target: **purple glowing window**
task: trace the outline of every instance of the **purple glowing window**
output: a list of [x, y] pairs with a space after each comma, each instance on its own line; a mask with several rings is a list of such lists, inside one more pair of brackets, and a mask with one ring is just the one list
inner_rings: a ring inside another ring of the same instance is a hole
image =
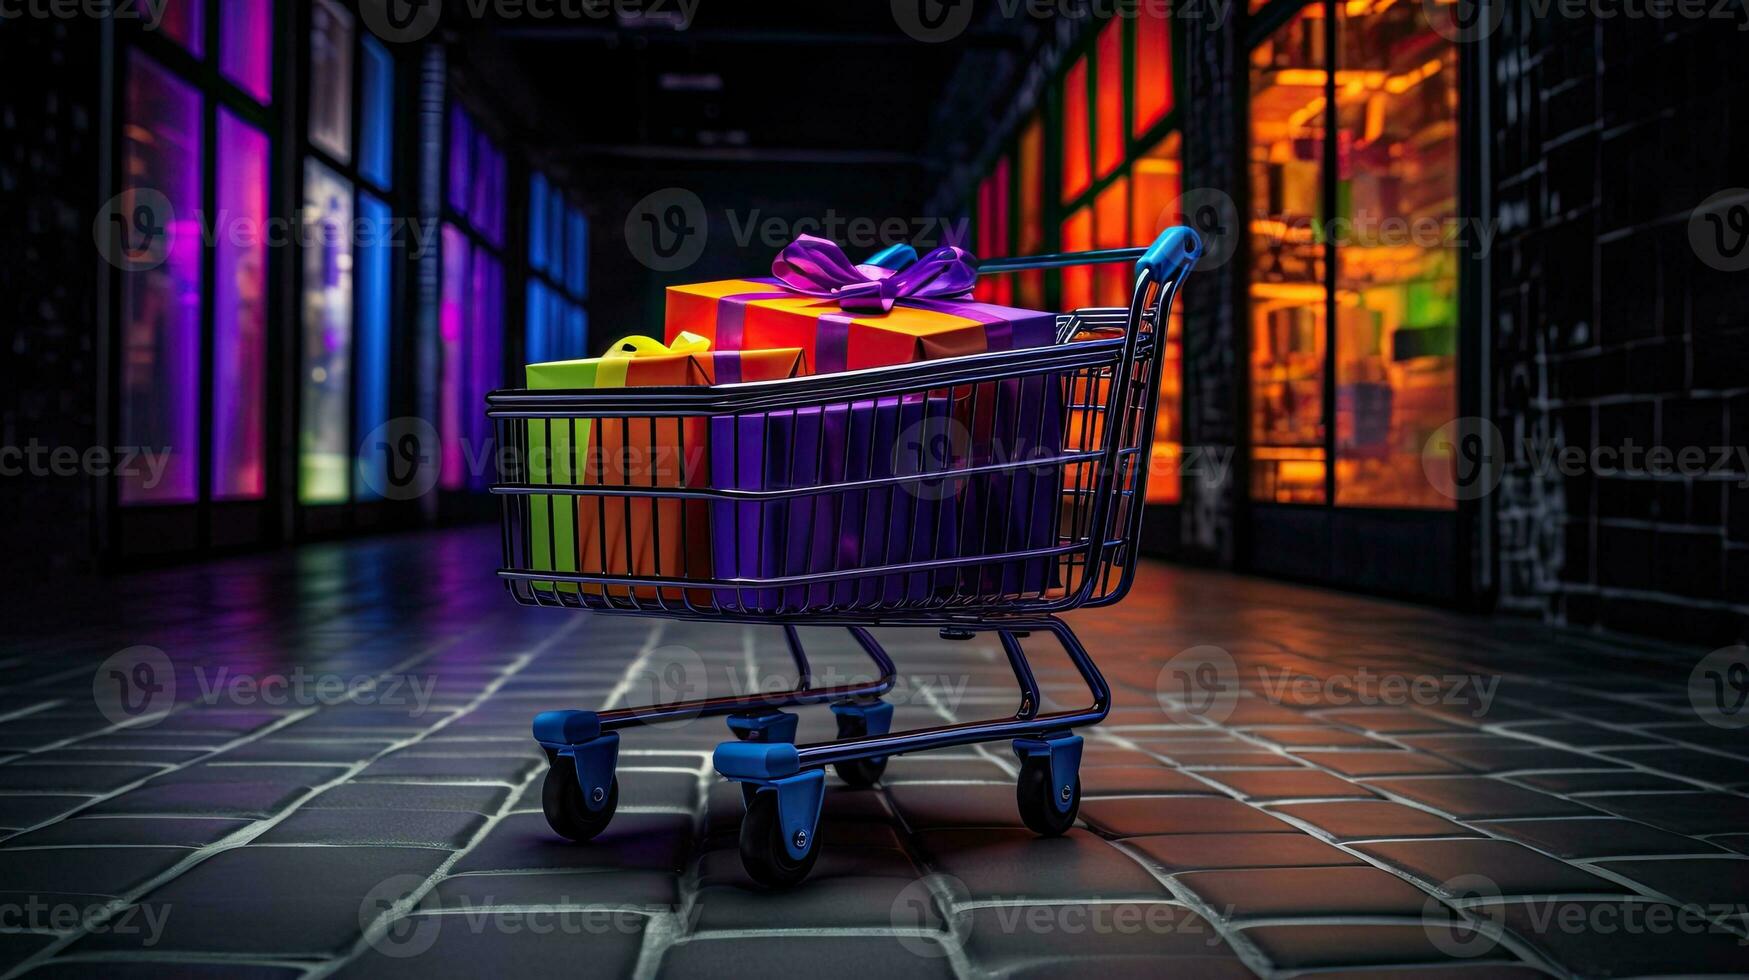
[[439, 423], [441, 450], [441, 485], [447, 489], [459, 489], [464, 485], [466, 477], [462, 447], [463, 352], [471, 251], [469, 241], [458, 228], [446, 224], [442, 230], [442, 262], [443, 270], [439, 320], [440, 336]]
[[268, 217], [269, 142], [266, 136], [221, 108], [217, 123], [217, 214], [225, 216], [215, 235], [213, 355], [212, 492], [216, 498], [257, 498], [265, 492], [264, 439], [267, 250], [263, 231]]
[[448, 199], [451, 209], [461, 215], [468, 215], [471, 195], [470, 190], [473, 180], [473, 157], [474, 133], [471, 119], [459, 105], [452, 105], [450, 113], [449, 142], [447, 157], [448, 189]]
[[[467, 352], [468, 384], [462, 407], [472, 457], [479, 457], [493, 435], [490, 420], [486, 418], [484, 408], [486, 396], [503, 384], [503, 326], [504, 284], [502, 270], [498, 260], [483, 249], [475, 249], [473, 258]], [[467, 484], [470, 489], [484, 490], [490, 481], [488, 472], [476, 469], [469, 472]]]
[[125, 95], [123, 190], [127, 204], [118, 210], [112, 256], [123, 262], [121, 321], [120, 438], [123, 445], [167, 454], [162, 473], [123, 474], [118, 489], [123, 504], [192, 502], [197, 496], [199, 366], [201, 351], [202, 238], [198, 215], [202, 204], [202, 100], [196, 91], [137, 51], [130, 55]]
[[205, 0], [166, 0], [157, 29], [180, 44], [198, 58], [204, 55]]
[[503, 155], [484, 134], [477, 134], [474, 156], [475, 179], [472, 187], [473, 201], [469, 214], [473, 225], [492, 245], [501, 247], [503, 243], [504, 215], [504, 199], [506, 188], [505, 161]]
[[225, 0], [219, 7], [220, 35], [219, 61], [222, 73], [263, 105], [271, 100], [273, 0]]

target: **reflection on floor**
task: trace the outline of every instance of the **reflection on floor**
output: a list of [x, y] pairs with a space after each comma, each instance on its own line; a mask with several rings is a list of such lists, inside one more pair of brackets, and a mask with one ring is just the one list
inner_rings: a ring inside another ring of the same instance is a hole
[[[791, 894], [759, 893], [745, 880], [735, 848], [740, 796], [708, 768], [708, 751], [727, 735], [719, 719], [702, 719], [626, 735], [618, 817], [593, 845], [562, 844], [540, 815], [541, 760], [527, 727], [538, 709], [631, 704], [687, 689], [787, 683], [780, 637], [769, 629], [655, 623], [517, 608], [494, 581], [496, 535], [461, 531], [343, 544], [130, 577], [29, 604], [0, 659], [0, 829], [0, 972], [127, 974], [122, 963], [217, 975], [480, 976], [515, 970], [598, 976], [814, 975], [1199, 977], [1438, 965], [1464, 976], [1748, 972], [1749, 740], [1694, 713], [1688, 683], [1698, 655], [1220, 575], [1151, 565], [1122, 607], [1070, 618], [1112, 682], [1116, 707], [1087, 743], [1081, 825], [1059, 840], [1036, 840], [1020, 827], [1006, 745], [893, 759], [881, 787], [855, 791], [831, 779], [815, 874]], [[888, 630], [902, 672], [895, 726], [1010, 714], [1017, 696], [997, 646]], [[846, 639], [809, 630], [821, 676], [865, 672]], [[1056, 704], [1075, 701], [1073, 675], [1058, 656], [1036, 665]], [[802, 740], [833, 737], [827, 711], [803, 709]]]

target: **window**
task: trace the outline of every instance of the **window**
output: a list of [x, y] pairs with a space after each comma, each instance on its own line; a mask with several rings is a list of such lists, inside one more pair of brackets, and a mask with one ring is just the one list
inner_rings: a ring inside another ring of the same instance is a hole
[[1323, 5], [1314, 5], [1297, 14], [1251, 53], [1251, 134], [1249, 176], [1253, 217], [1250, 224], [1252, 263], [1250, 278], [1252, 438], [1252, 498], [1281, 503], [1322, 503], [1327, 499], [1324, 397], [1327, 331], [1325, 245], [1313, 232], [1313, 219], [1322, 213], [1326, 88]]
[[226, 78], [251, 95], [254, 100], [264, 104], [270, 101], [273, 63], [271, 42], [273, 9], [272, 0], [224, 0], [219, 6], [221, 40], [220, 49], [220, 67]]
[[[129, 56], [124, 129], [125, 151], [123, 192], [131, 202], [122, 212], [133, 215], [133, 226], [116, 229], [125, 249], [148, 245], [152, 235], [164, 234], [164, 261], [155, 268], [130, 271], [124, 276], [120, 316], [122, 354], [120, 432], [122, 444], [168, 452], [168, 464], [156, 482], [143, 474], [123, 474], [119, 493], [123, 503], [172, 503], [196, 501], [198, 494], [200, 360], [202, 348], [202, 238], [198, 224], [203, 198], [202, 170], [204, 101], [197, 89], [174, 76], [137, 50]], [[152, 191], [163, 195], [174, 215], [166, 227], [145, 195]], [[134, 231], [147, 237], [135, 241]]]
[[[1355, 232], [1336, 246], [1336, 364], [1335, 501], [1336, 505], [1447, 508], [1455, 506], [1425, 475], [1422, 452], [1433, 432], [1457, 415], [1457, 251], [1449, 240], [1455, 228], [1457, 181], [1457, 49], [1430, 30], [1421, 7], [1363, 3], [1339, 5], [1337, 129], [1344, 205]], [[1406, 226], [1415, 234], [1392, 238], [1384, 229]]]
[[[1010, 160], [1005, 155], [997, 163], [992, 172], [979, 184], [977, 254], [982, 258], [999, 258], [1008, 255], [1010, 238]], [[1013, 303], [1013, 277], [1005, 275], [980, 277], [975, 296], [982, 301], [1005, 305]]]
[[[446, 219], [442, 233], [442, 278], [440, 315], [439, 434], [441, 450], [440, 486], [449, 490], [484, 489], [491, 476], [481, 462], [489, 462], [490, 428], [483, 409], [485, 395], [504, 384], [504, 291], [503, 268], [505, 160], [502, 153], [459, 103], [451, 106], [448, 117]], [[555, 206], [555, 195], [546, 192], [543, 223], [546, 242], [543, 257], [548, 268], [566, 269], [564, 255], [572, 229], [563, 205]]]
[[[302, 251], [298, 453], [298, 500], [308, 506], [327, 506], [379, 499], [378, 488], [386, 485], [388, 458], [367, 442], [371, 433], [392, 418], [398, 255], [411, 244], [392, 217], [408, 198], [396, 193], [394, 123], [395, 60], [387, 47], [358, 29], [352, 14], [331, 0], [319, 0], [311, 7], [309, 117], [303, 175], [303, 219], [307, 243]], [[353, 67], [358, 66], [355, 92]]]
[[[1433, 431], [1456, 415], [1457, 251], [1451, 247], [1457, 192], [1457, 50], [1431, 30], [1420, 7], [1358, 2], [1309, 5], [1252, 51], [1251, 156], [1251, 244], [1253, 499], [1366, 507], [1452, 508], [1425, 475], [1422, 451]], [[1335, 20], [1336, 51], [1326, 50], [1331, 15]]]
[[1068, 203], [1087, 190], [1091, 183], [1088, 69], [1088, 60], [1085, 55], [1077, 59], [1064, 78], [1061, 91], [1062, 133], [1062, 175], [1061, 200]]
[[[122, 271], [116, 316], [121, 367], [116, 386], [120, 442], [168, 454], [163, 474], [124, 474], [118, 478], [118, 499], [123, 506], [257, 499], [265, 493], [267, 474], [265, 403], [268, 256], [264, 233], [270, 216], [271, 86], [273, 3], [253, 0], [211, 7], [196, 0], [171, 0], [157, 29], [123, 34], [119, 135], [122, 202], [113, 231], [130, 262], [138, 251], [148, 259]], [[170, 67], [186, 62], [171, 44], [204, 63], [211, 53], [218, 73]]]
[[526, 358], [529, 363], [585, 357], [588, 351], [587, 316], [584, 307], [587, 278], [587, 220], [543, 174], [535, 172], [530, 179], [529, 280], [527, 285]]
[[[1101, 28], [1086, 51], [1073, 61], [1059, 84], [1062, 185], [1048, 202], [1043, 194], [1045, 121], [1035, 114], [1015, 137], [1011, 155], [998, 156], [978, 186], [979, 242], [1009, 243], [1009, 201], [1014, 201], [1013, 255], [1150, 245], [1165, 228], [1184, 222], [1179, 212], [1181, 138], [1175, 127], [1170, 24], [1163, 11], [1138, 10], [1133, 18], [1114, 17]], [[1182, 306], [1175, 306], [1167, 331], [1148, 502], [1173, 503], [1179, 499], [1182, 352]], [[1058, 270], [1057, 308], [1129, 305], [1134, 283], [1133, 265], [1109, 264]], [[981, 279], [978, 297], [1037, 308], [1045, 304], [1044, 274], [1032, 272]], [[1044, 239], [1047, 226], [1055, 229], [1054, 247]], [[986, 245], [981, 255], [1004, 255]]]
[[[215, 234], [213, 398], [211, 478], [214, 498], [257, 498], [265, 492], [264, 404], [266, 351], [268, 249], [263, 235]], [[217, 206], [233, 222], [257, 229], [265, 228], [268, 216], [269, 144], [267, 136], [224, 109], [218, 115]]]
[[351, 14], [332, 0], [316, 0], [311, 9], [309, 117], [309, 141], [341, 164], [349, 163], [351, 158], [352, 120], [352, 71], [354, 60], [354, 28]]

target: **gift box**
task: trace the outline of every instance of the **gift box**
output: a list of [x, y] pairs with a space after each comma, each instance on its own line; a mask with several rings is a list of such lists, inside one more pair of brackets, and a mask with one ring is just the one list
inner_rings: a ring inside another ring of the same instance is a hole
[[[828, 373], [1000, 350], [1047, 346], [1055, 341], [1056, 317], [1049, 313], [974, 302], [966, 298], [976, 275], [974, 259], [956, 247], [938, 249], [920, 261], [907, 246], [883, 253], [884, 259], [854, 267], [831, 242], [804, 235], [779, 255], [770, 278], [730, 280], [668, 288], [665, 332], [705, 335], [717, 349], [800, 348], [809, 373]], [[1054, 545], [1060, 473], [1045, 466], [997, 478], [924, 480], [895, 487], [803, 496], [781, 503], [728, 504], [718, 512], [717, 573], [753, 576], [802, 575]], [[1022, 451], [1049, 458], [1060, 441], [1061, 421], [1021, 440], [1012, 434], [1034, 420], [1060, 414], [1061, 395], [1048, 379], [1027, 379], [815, 409], [740, 418], [715, 436], [717, 485], [756, 489], [793, 489], [864, 479], [929, 473], [966, 465], [966, 457]], [[953, 588], [962, 573], [949, 569], [741, 593], [745, 608], [766, 610], [925, 599]], [[1054, 564], [1041, 558], [1012, 569], [985, 569], [1001, 585], [1047, 584]], [[1004, 507], [1013, 499], [1013, 510], [967, 517], [985, 502]], [[737, 443], [733, 458], [719, 453], [731, 430]], [[972, 405], [981, 405], [982, 421], [964, 417]]]
[[[703, 501], [602, 496], [531, 494], [531, 557], [533, 569], [588, 574], [707, 578], [711, 571], [710, 512]], [[574, 486], [704, 487], [709, 473], [709, 421], [702, 418], [646, 417], [529, 421], [529, 463], [531, 483]], [[794, 377], [802, 367], [800, 350], [711, 351], [705, 338], [681, 334], [671, 346], [647, 337], [629, 337], [614, 344], [605, 357], [528, 365], [527, 382], [530, 389], [590, 389], [651, 386], [690, 386]], [[659, 595], [655, 589], [587, 586], [585, 594], [647, 598]], [[573, 583], [535, 582], [539, 588], [579, 591]], [[687, 595], [692, 602], [709, 602], [709, 593], [702, 590]], [[681, 599], [679, 589], [662, 589], [662, 599]]]

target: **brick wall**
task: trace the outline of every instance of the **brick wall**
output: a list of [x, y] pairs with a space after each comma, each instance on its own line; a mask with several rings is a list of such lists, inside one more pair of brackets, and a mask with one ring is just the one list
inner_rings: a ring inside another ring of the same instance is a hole
[[[0, 24], [0, 63], [12, 84], [0, 85], [0, 317], [4, 317], [4, 368], [0, 375], [0, 447], [92, 447], [96, 440], [96, 308], [97, 256], [91, 230], [98, 206], [98, 31], [90, 19]], [[30, 580], [52, 571], [90, 562], [94, 481], [78, 477], [47, 477], [10, 473], [0, 476], [0, 538], [8, 551], [1, 575]], [[9, 452], [5, 461], [9, 471], [19, 463]]]
[[1715, 447], [1749, 446], [1749, 271], [1722, 271], [1690, 242], [1690, 218], [1697, 205], [1720, 190], [1749, 185], [1749, 85], [1740, 71], [1749, 43], [1732, 22], [1535, 19], [1513, 9], [1493, 39], [1495, 217], [1502, 228], [1490, 261], [1494, 296], [1495, 420], [1507, 444], [1505, 475], [1498, 496], [1501, 605], [1559, 621], [1725, 644], [1749, 634], [1749, 500], [1742, 458], [1733, 455], [1725, 473], [1611, 473], [1592, 463], [1551, 470], [1536, 461], [1551, 451], [1595, 451], [1699, 448], [1715, 467]]

